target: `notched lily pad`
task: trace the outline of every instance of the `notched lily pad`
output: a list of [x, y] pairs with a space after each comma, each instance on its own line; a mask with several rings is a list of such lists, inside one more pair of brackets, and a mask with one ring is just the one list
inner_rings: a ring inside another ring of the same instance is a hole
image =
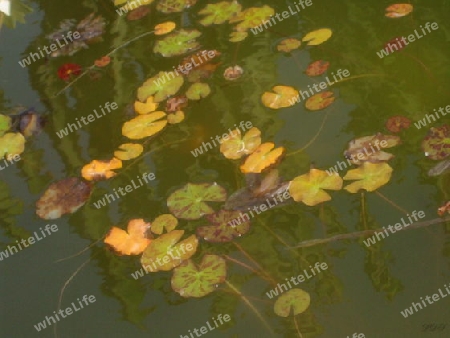
[[0, 159], [5, 157], [8, 158], [8, 157], [21, 154], [25, 148], [25, 140], [24, 136], [20, 133], [7, 133], [0, 137]]
[[274, 305], [274, 312], [279, 316], [283, 317], [287, 317], [291, 314], [291, 308], [294, 316], [303, 312], [306, 311], [310, 304], [310, 294], [303, 290], [298, 288], [294, 288], [282, 294], [276, 301]]
[[151, 231], [155, 234], [162, 234], [163, 232], [164, 227], [168, 233], [175, 229], [178, 224], [178, 220], [173, 215], [169, 214], [163, 214], [159, 216], [151, 223]]
[[250, 221], [244, 221], [240, 219], [241, 212], [237, 211], [220, 210], [219, 212], [206, 216], [206, 219], [214, 225], [202, 226], [197, 228], [197, 235], [210, 242], [228, 242], [247, 233], [250, 228]]
[[177, 190], [168, 197], [167, 201], [167, 205], [171, 213], [180, 218], [192, 220], [198, 219], [205, 215], [214, 213], [214, 211], [206, 202], [221, 202], [226, 200], [227, 195], [225, 189], [215, 183], [211, 184], [207, 183], [201, 184], [196, 184], [188, 183], [182, 188]]
[[176, 94], [183, 84], [184, 80], [182, 76], [173, 76], [161, 71], [155, 76], [151, 78], [144, 82], [142, 86], [138, 88], [137, 96], [140, 102], [145, 102], [150, 96], [154, 95], [153, 101], [149, 103], [158, 103], [166, 99], [171, 96]]
[[199, 100], [208, 96], [211, 92], [211, 90], [208, 84], [204, 83], [193, 83], [186, 92], [186, 97], [190, 100]]
[[276, 109], [282, 108], [289, 107], [295, 104], [299, 95], [298, 91], [294, 88], [289, 86], [274, 86], [272, 89], [274, 93], [268, 92], [263, 93], [261, 98], [263, 105], [269, 108]]
[[196, 264], [191, 260], [188, 260], [175, 269], [171, 280], [172, 289], [184, 297], [202, 297], [212, 292], [216, 289], [217, 285], [224, 282], [226, 278], [226, 263], [224, 259], [216, 255], [205, 255], [197, 268]]
[[195, 29], [191, 30], [186, 30], [182, 29], [178, 31], [167, 36], [163, 39], [156, 42], [153, 50], [155, 53], [159, 53], [165, 57], [170, 57], [186, 53], [191, 50], [198, 48], [200, 45], [195, 39], [200, 36], [201, 36], [201, 32]]
[[125, 123], [122, 128], [122, 134], [127, 137], [131, 139], [140, 139], [152, 136], [164, 129], [167, 124], [167, 119], [160, 120], [167, 115], [161, 111], [157, 111], [146, 115], [141, 115]]
[[91, 191], [91, 185], [77, 177], [72, 177], [61, 180], [50, 185], [44, 193], [36, 203], [36, 214], [43, 219], [56, 219], [65, 214], [69, 214], [73, 213], [85, 204], [86, 200], [89, 198]]
[[393, 169], [386, 163], [379, 163], [375, 164], [368, 162], [364, 162], [359, 168], [350, 170], [347, 172], [343, 179], [346, 180], [358, 180], [343, 188], [351, 193], [357, 193], [360, 189], [364, 189], [370, 192], [375, 190], [389, 182], [392, 174]]

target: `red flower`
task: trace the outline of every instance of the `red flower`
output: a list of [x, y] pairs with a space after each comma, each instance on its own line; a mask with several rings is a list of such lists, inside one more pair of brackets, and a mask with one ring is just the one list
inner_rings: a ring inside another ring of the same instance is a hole
[[408, 129], [411, 123], [411, 122], [408, 118], [401, 116], [394, 116], [390, 118], [389, 118], [386, 123], [386, 127], [390, 132], [397, 133], [401, 131], [401, 129]]
[[73, 75], [79, 75], [81, 72], [81, 66], [77, 64], [68, 63], [63, 65], [58, 69], [58, 77], [65, 81], [68, 81], [71, 77]]
[[383, 50], [384, 48], [386, 52], [389, 53], [402, 50], [407, 44], [404, 41], [403, 43], [402, 37], [396, 37], [389, 41], [385, 44]]

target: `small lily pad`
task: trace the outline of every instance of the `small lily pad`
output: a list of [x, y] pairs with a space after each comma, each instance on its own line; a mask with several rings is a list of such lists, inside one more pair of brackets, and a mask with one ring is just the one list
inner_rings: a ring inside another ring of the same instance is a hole
[[205, 215], [214, 213], [214, 210], [207, 204], [204, 202], [221, 202], [226, 200], [227, 195], [225, 189], [215, 183], [213, 184], [194, 184], [188, 183], [182, 188], [177, 190], [168, 197], [167, 201], [167, 205], [171, 213], [175, 215], [176, 217], [191, 220], [198, 219]]
[[161, 111], [157, 111], [146, 115], [141, 115], [125, 123], [122, 128], [122, 134], [127, 137], [131, 139], [140, 139], [152, 136], [161, 131], [167, 124], [167, 120], [160, 120], [167, 115]]
[[114, 151], [114, 156], [120, 160], [124, 161], [127, 160], [133, 159], [139, 156], [143, 151], [143, 147], [141, 144], [125, 143], [126, 144], [122, 144], [119, 146], [119, 150]]
[[441, 160], [445, 158], [450, 155], [450, 125], [444, 125], [440, 127], [434, 127], [430, 128], [428, 134], [424, 139], [421, 146], [426, 156], [433, 160]]
[[186, 53], [191, 50], [198, 48], [201, 45], [194, 39], [202, 35], [198, 30], [186, 30], [182, 29], [178, 31], [167, 36], [163, 39], [156, 42], [153, 52], [159, 53], [165, 57], [170, 57]]
[[241, 212], [237, 211], [220, 210], [218, 213], [207, 215], [206, 219], [214, 225], [202, 226], [197, 228], [197, 235], [210, 242], [227, 242], [231, 241], [235, 238], [245, 234], [250, 230], [250, 221], [244, 221], [240, 219]]
[[204, 98], [210, 94], [211, 90], [208, 84], [204, 83], [193, 83], [186, 92], [186, 97], [190, 100], [199, 100], [202, 98]]
[[8, 157], [21, 154], [25, 148], [25, 140], [24, 136], [20, 133], [7, 133], [0, 137], [0, 159], [4, 157]]
[[343, 178], [345, 180], [356, 180], [356, 181], [343, 188], [351, 193], [357, 193], [360, 189], [364, 189], [370, 192], [375, 190], [389, 182], [392, 174], [393, 169], [386, 163], [379, 163], [375, 164], [368, 162], [364, 162], [359, 168], [355, 169], [349, 170]]
[[9, 116], [1, 115], [0, 113], [0, 136], [4, 135], [6, 131], [7, 132], [10, 129], [11, 125], [11, 119]]
[[276, 301], [274, 305], [274, 311], [278, 316], [285, 317], [289, 316], [292, 308], [294, 316], [298, 314], [303, 313], [309, 307], [310, 303], [310, 294], [303, 290], [298, 288], [294, 288], [282, 294]]
[[146, 248], [141, 258], [141, 263], [144, 268], [149, 268], [152, 272], [161, 271], [168, 271], [179, 265], [184, 261], [187, 260], [196, 252], [198, 244], [198, 240], [195, 235], [191, 235], [186, 239], [179, 242], [184, 233], [184, 230], [174, 230], [166, 234], [164, 234], [153, 240], [150, 243]]
[[151, 224], [151, 231], [155, 234], [162, 234], [163, 232], [164, 227], [168, 233], [175, 229], [178, 224], [178, 220], [173, 215], [169, 214], [165, 214], [158, 216]]
[[176, 94], [183, 84], [184, 80], [182, 76], [175, 76], [169, 75], [165, 72], [159, 72], [157, 75], [151, 78], [144, 82], [142, 86], [138, 88], [137, 96], [140, 102], [145, 102], [150, 96], [155, 95], [151, 102], [158, 103], [166, 99], [171, 96]]
[[189, 260], [183, 263], [178, 267], [174, 269], [171, 281], [172, 289], [184, 297], [202, 297], [214, 291], [219, 283], [223, 283], [226, 278], [226, 263], [224, 259], [216, 255], [205, 255], [202, 260], [198, 268], [193, 261]]

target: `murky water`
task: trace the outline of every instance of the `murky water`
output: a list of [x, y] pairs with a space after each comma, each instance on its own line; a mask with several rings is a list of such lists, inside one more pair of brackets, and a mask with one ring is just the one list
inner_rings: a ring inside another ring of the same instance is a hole
[[[96, 2], [32, 1], [33, 12], [13, 29], [2, 26], [0, 37], [0, 81], [2, 113], [10, 114], [15, 106], [33, 107], [48, 118], [43, 133], [28, 139], [20, 160], [0, 170], [0, 199], [1, 251], [37, 233], [36, 243], [0, 261], [2, 294], [0, 328], [2, 337], [54, 337], [55, 324], [37, 332], [34, 326], [57, 310], [61, 291], [67, 281], [60, 308], [85, 306], [57, 322], [57, 337], [298, 337], [301, 330], [303, 337], [352, 337], [354, 333], [372, 337], [448, 337], [450, 333], [449, 298], [442, 298], [405, 318], [400, 312], [450, 284], [449, 262], [450, 246], [448, 222], [391, 234], [379, 244], [367, 247], [361, 238], [292, 250], [285, 248], [307, 240], [393, 225], [414, 211], [423, 211], [425, 221], [437, 218], [437, 208], [450, 199], [449, 173], [430, 178], [426, 173], [437, 162], [427, 159], [419, 147], [429, 128], [449, 123], [448, 115], [419, 129], [413, 125], [399, 134], [402, 143], [385, 151], [396, 155], [389, 163], [394, 170], [390, 182], [374, 192], [350, 194], [344, 190], [330, 192], [332, 200], [312, 207], [297, 203], [265, 212], [252, 219], [251, 231], [232, 242], [218, 244], [201, 241], [193, 259], [198, 263], [206, 253], [227, 256], [227, 282], [202, 299], [183, 298], [171, 289], [171, 272], [156, 272], [135, 280], [130, 275], [140, 268], [139, 257], [118, 256], [104, 246], [103, 237], [113, 225], [124, 228], [130, 219], [143, 218], [149, 221], [168, 211], [166, 201], [169, 195], [187, 183], [216, 182], [231, 194], [246, 184], [237, 163], [224, 158], [217, 147], [194, 158], [191, 151], [244, 120], [261, 130], [263, 140], [286, 148], [287, 155], [278, 167], [284, 181], [308, 172], [311, 165], [324, 170], [345, 159], [342, 155], [351, 139], [378, 133], [389, 134], [384, 124], [390, 116], [403, 115], [416, 122], [435, 109], [449, 105], [450, 2], [445, 0], [414, 4], [414, 11], [408, 16], [390, 20], [383, 15], [388, 4], [375, 1], [312, 1], [312, 5], [256, 35], [252, 34], [242, 43], [229, 43], [230, 24], [201, 27], [198, 13], [208, 2], [201, 0], [183, 13], [161, 14], [152, 3], [150, 15], [132, 22], [118, 15], [109, 0]], [[148, 155], [126, 163], [116, 178], [96, 183], [89, 201], [75, 213], [47, 222], [36, 215], [35, 203], [51, 183], [80, 174], [81, 168], [94, 159], [109, 159], [119, 144], [127, 142], [121, 133], [122, 124], [131, 119], [130, 106], [136, 99], [136, 91], [145, 80], [162, 70], [170, 71], [183, 57], [165, 58], [152, 52], [156, 36], [146, 35], [111, 54], [111, 64], [61, 90], [68, 84], [56, 75], [61, 65], [74, 62], [86, 70], [97, 59], [166, 20], [174, 21], [179, 28], [200, 29], [202, 49], [221, 51], [220, 65], [210, 79], [211, 95], [184, 108], [187, 119], [164, 130], [144, 146]], [[303, 103], [275, 111], [261, 105], [261, 95], [277, 84], [303, 89], [325, 79], [306, 76], [304, 72], [310, 62], [323, 59], [331, 63], [328, 74], [347, 69], [351, 77], [332, 87], [337, 100], [326, 109], [313, 112], [306, 110]], [[45, 37], [56, 30], [63, 19], [82, 19], [93, 11], [106, 19], [104, 38], [71, 56], [38, 60], [23, 68], [17, 62], [49, 43]], [[276, 316], [273, 309], [275, 301], [265, 294], [282, 282], [302, 274], [305, 280], [299, 286], [311, 295], [310, 308], [294, 319]], [[330, 28], [334, 35], [322, 45], [305, 47], [287, 54], [275, 51], [278, 43], [286, 37], [300, 38], [318, 28]], [[381, 59], [377, 54], [388, 40], [413, 33], [428, 22], [435, 22], [440, 26], [401, 50]], [[93, 203], [144, 173], [154, 173], [155, 179], [101, 208], [96, 208]], [[60, 139], [56, 132], [109, 103], [116, 103], [118, 108]], [[268, 0], [264, 2], [242, 1], [243, 8], [267, 4], [280, 14], [295, 2]], [[237, 64], [244, 68], [244, 75], [234, 83], [223, 79], [224, 68]], [[179, 227], [191, 235], [206, 220], [180, 221]], [[272, 284], [232, 260], [263, 270], [272, 280]], [[217, 315], [229, 315], [231, 320], [221, 325]], [[328, 268], [311, 271], [315, 263], [325, 263]], [[212, 326], [204, 334], [199, 329], [208, 322]], [[57, 231], [46, 227], [56, 223]]]

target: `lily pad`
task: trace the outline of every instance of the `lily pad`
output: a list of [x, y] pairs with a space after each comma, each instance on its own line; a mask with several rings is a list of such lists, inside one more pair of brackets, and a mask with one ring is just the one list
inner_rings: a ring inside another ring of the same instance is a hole
[[186, 97], [190, 100], [199, 100], [202, 98], [204, 98], [210, 94], [211, 90], [208, 84], [204, 83], [193, 83], [186, 92]]
[[361, 137], [350, 141], [347, 149], [344, 153], [344, 156], [354, 164], [358, 165], [367, 161], [373, 163], [387, 162], [395, 156], [391, 154], [383, 151], [380, 149], [389, 148], [398, 145], [400, 142], [400, 137], [378, 133], [374, 135]]
[[364, 162], [359, 168], [350, 170], [348, 171], [343, 179], [346, 180], [358, 180], [343, 188], [351, 193], [357, 193], [360, 189], [364, 189], [370, 192], [375, 190], [389, 182], [392, 174], [393, 169], [386, 163], [381, 163], [375, 164], [368, 162]]
[[173, 113], [172, 113], [167, 116], [167, 120], [169, 124], [176, 124], [181, 122], [185, 119], [185, 115], [183, 111], [177, 111]]
[[242, 32], [234, 32], [230, 33], [230, 36], [229, 41], [232, 42], [239, 42], [245, 40], [248, 36], [248, 32], [244, 31]]
[[320, 60], [313, 62], [309, 65], [305, 71], [306, 75], [311, 76], [317, 76], [321, 75], [326, 72], [326, 71], [329, 67], [330, 63], [331, 62]]
[[[155, 76], [151, 78], [144, 82], [142, 86], [138, 88], [137, 96], [139, 101], [144, 102], [151, 96], [154, 95], [153, 101], [149, 102], [147, 100], [148, 107], [152, 108], [153, 106], [150, 104], [157, 103], [163, 101], [169, 97], [176, 94], [183, 84], [184, 80], [182, 76], [173, 76], [161, 71]], [[145, 108], [139, 105], [138, 105], [138, 108]]]
[[198, 48], [201, 45], [194, 39], [202, 35], [198, 30], [186, 30], [182, 29], [177, 32], [172, 33], [163, 39], [156, 42], [153, 50], [155, 53], [159, 53], [165, 57], [170, 57], [186, 53], [191, 50]]
[[178, 220], [173, 215], [169, 214], [165, 214], [158, 216], [151, 224], [151, 231], [155, 234], [162, 234], [163, 232], [164, 227], [168, 233], [175, 229], [178, 224]]
[[112, 158], [111, 160], [105, 160], [107, 161], [99, 160], [94, 160], [89, 163], [82, 168], [81, 173], [83, 178], [89, 181], [107, 179], [114, 177], [117, 173], [111, 170], [122, 168], [122, 161], [116, 158]]
[[20, 133], [7, 133], [0, 137], [0, 158], [8, 157], [21, 154], [25, 148], [25, 140], [24, 136]]
[[275, 13], [274, 9], [266, 5], [260, 7], [252, 7], [245, 10], [239, 13], [228, 21], [231, 23], [241, 22], [235, 26], [235, 30], [238, 32], [246, 31], [251, 28], [254, 28], [262, 24], [266, 21], [270, 19]]
[[227, 134], [229, 138], [225, 140], [225, 138], [221, 140], [220, 152], [228, 159], [238, 159], [246, 155], [253, 153], [261, 144], [261, 133], [259, 129], [254, 127], [247, 131], [242, 139], [241, 134], [239, 127]]
[[119, 146], [119, 150], [115, 151], [114, 154], [115, 157], [121, 160], [128, 160], [133, 159], [139, 156], [143, 151], [143, 147], [141, 144], [125, 143], [127, 144], [122, 144]]
[[36, 214], [43, 219], [56, 219], [65, 214], [69, 214], [73, 213], [85, 204], [86, 200], [89, 198], [91, 191], [91, 185], [77, 177], [73, 177], [64, 179], [50, 185], [36, 203]]
[[315, 111], [324, 109], [333, 103], [335, 99], [335, 97], [333, 97], [333, 92], [329, 91], [325, 91], [327, 92], [322, 92], [314, 95], [307, 99], [306, 103], [305, 101], [305, 106], [308, 110]]
[[241, 212], [237, 211], [220, 210], [219, 212], [206, 216], [206, 219], [214, 225], [202, 226], [197, 228], [197, 235], [207, 241], [216, 243], [219, 242], [231, 242], [234, 238], [239, 237], [247, 233], [250, 228], [250, 221], [245, 221], [240, 219]]
[[179, 241], [184, 234], [184, 230], [174, 230], [166, 234], [164, 234], [153, 240], [150, 243], [145, 250], [141, 258], [141, 263], [144, 268], [149, 268], [152, 272], [163, 271], [169, 271], [181, 264], [183, 261], [187, 260], [196, 252], [198, 244], [198, 238], [193, 234], [183, 241]]
[[294, 88], [289, 86], [276, 86], [271, 89], [276, 93], [267, 92], [263, 93], [261, 99], [264, 106], [274, 109], [278, 109], [292, 106], [296, 101], [299, 95], [298, 91]]
[[11, 127], [11, 119], [9, 116], [1, 115], [0, 113], [0, 136], [4, 135]]
[[285, 151], [285, 147], [280, 147], [273, 149], [275, 146], [272, 142], [266, 142], [268, 143], [261, 144], [245, 161], [240, 167], [241, 172], [246, 173], [261, 173], [265, 169], [274, 164], [279, 160]]
[[146, 115], [141, 115], [125, 123], [122, 128], [122, 134], [127, 137], [131, 139], [140, 139], [152, 136], [161, 131], [167, 124], [167, 120], [161, 120], [161, 118], [165, 117], [166, 113], [161, 111], [157, 111]]
[[338, 190], [342, 189], [343, 181], [339, 174], [329, 175], [324, 171], [317, 169], [310, 169], [309, 173], [297, 177], [293, 179], [289, 187], [289, 192], [293, 199], [298, 202], [302, 202], [309, 206], [313, 206], [323, 202], [331, 200], [331, 196], [323, 190], [325, 189], [330, 190]]
[[407, 15], [413, 11], [413, 5], [409, 4], [395, 4], [391, 5], [385, 9], [386, 11], [385, 16], [391, 18], [395, 18], [402, 17]]
[[129, 221], [127, 228], [127, 231], [117, 227], [113, 227], [105, 238], [104, 243], [110, 245], [117, 253], [125, 255], [138, 255], [142, 253], [149, 244], [150, 244], [151, 240], [146, 237], [146, 233], [150, 226], [150, 224], [145, 222], [143, 219], [134, 219]]
[[294, 288], [282, 294], [276, 301], [274, 305], [274, 311], [278, 316], [285, 317], [289, 317], [292, 308], [294, 316], [298, 314], [303, 313], [309, 307], [310, 303], [310, 294], [303, 290], [298, 288]]
[[176, 24], [175, 23], [171, 21], [166, 21], [168, 22], [161, 23], [155, 26], [155, 35], [163, 35], [171, 32], [176, 28]]
[[222, 1], [214, 4], [209, 4], [197, 13], [205, 17], [199, 21], [203, 26], [208, 26], [214, 24], [221, 24], [227, 21], [233, 17], [241, 11], [242, 7], [237, 1], [230, 2], [226, 1]]
[[216, 255], [205, 255], [198, 268], [192, 260], [184, 262], [174, 270], [171, 281], [172, 289], [184, 297], [202, 297], [212, 292], [217, 288], [217, 284], [223, 283], [226, 278], [226, 263], [224, 259]]
[[[160, 103], [155, 103], [154, 100], [155, 98], [152, 96], [148, 96], [145, 103], [139, 101], [135, 101], [134, 106], [135, 111], [139, 114], [142, 115], [147, 114], [156, 110], [159, 104]], [[149, 88], [145, 89], [149, 91]]]
[[298, 40], [293, 38], [289, 38], [281, 41], [277, 46], [277, 50], [283, 52], [287, 53], [292, 51], [293, 50], [298, 49], [301, 45], [301, 41]]
[[163, 13], [177, 13], [182, 12], [185, 8], [189, 8], [197, 2], [197, 0], [159, 0], [159, 1], [156, 7], [158, 11], [162, 12]]
[[307, 45], [319, 45], [326, 41], [332, 36], [332, 32], [330, 29], [326, 28], [322, 28], [311, 32], [306, 35], [302, 40], [303, 42], [307, 42]]
[[445, 158], [450, 155], [450, 125], [444, 125], [440, 127], [431, 127], [427, 135], [422, 142], [421, 146], [426, 156], [433, 160], [441, 160]]
[[206, 202], [221, 202], [226, 200], [227, 195], [225, 189], [215, 183], [211, 184], [207, 183], [201, 184], [196, 184], [188, 183], [182, 188], [177, 190], [171, 194], [167, 200], [167, 205], [171, 213], [175, 215], [176, 217], [191, 220], [199, 219], [204, 215], [215, 213], [214, 211]]

